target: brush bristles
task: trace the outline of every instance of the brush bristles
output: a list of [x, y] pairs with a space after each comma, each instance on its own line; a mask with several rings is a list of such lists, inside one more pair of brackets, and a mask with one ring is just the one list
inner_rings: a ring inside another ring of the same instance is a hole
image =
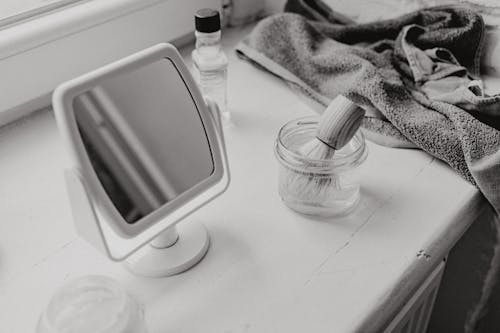
[[288, 196], [296, 198], [304, 203], [316, 206], [320, 206], [325, 205], [340, 188], [340, 183], [338, 177], [332, 174], [324, 175], [312, 173], [305, 173], [296, 171], [291, 169], [285, 168], [281, 176], [282, 178], [280, 182], [280, 192]]

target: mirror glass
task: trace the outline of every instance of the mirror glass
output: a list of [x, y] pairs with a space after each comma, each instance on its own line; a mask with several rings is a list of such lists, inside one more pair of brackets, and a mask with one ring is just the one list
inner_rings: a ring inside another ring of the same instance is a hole
[[171, 60], [165, 58], [141, 68], [106, 79], [97, 86], [77, 96], [72, 103], [80, 135], [86, 151], [96, 174], [105, 191], [118, 211], [127, 223], [136, 223], [155, 210], [178, 197], [211, 175], [215, 169], [208, 139], [198, 110], [183, 80]]

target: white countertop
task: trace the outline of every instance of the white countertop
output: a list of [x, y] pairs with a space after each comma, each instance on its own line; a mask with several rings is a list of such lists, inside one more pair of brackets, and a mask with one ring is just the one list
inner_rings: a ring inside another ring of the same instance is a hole
[[277, 193], [277, 163], [272, 149], [278, 129], [288, 120], [313, 113], [308, 107], [282, 83], [273, 77], [236, 58], [232, 49], [237, 41], [248, 29], [227, 31], [225, 40], [230, 58], [229, 81], [229, 103], [235, 123], [225, 129], [232, 182], [227, 192], [189, 218], [203, 222], [210, 231], [211, 246], [204, 260], [188, 272], [170, 278], [150, 279], [133, 276], [120, 265], [108, 260], [75, 234], [63, 179], [63, 170], [68, 159], [57, 130], [53, 115], [50, 111], [39, 112], [25, 120], [0, 130], [0, 213], [0, 330], [11, 333], [32, 331], [40, 313], [55, 290], [70, 278], [88, 274], [103, 274], [117, 279], [145, 305], [148, 324], [152, 333], [169, 332], [338, 332], [365, 331], [378, 327], [394, 314], [411, 292], [442, 259], [485, 204], [479, 192], [442, 163], [420, 151], [387, 148], [368, 143], [369, 155], [360, 172], [362, 187], [362, 201], [356, 212], [347, 218], [318, 221], [297, 215], [283, 205]]

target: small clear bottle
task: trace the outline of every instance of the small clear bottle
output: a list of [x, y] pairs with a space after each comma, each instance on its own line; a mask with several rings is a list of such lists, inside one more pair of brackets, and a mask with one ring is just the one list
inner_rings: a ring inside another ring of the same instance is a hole
[[195, 30], [196, 42], [196, 47], [192, 53], [192, 57], [194, 68], [194, 75], [200, 87], [203, 94], [213, 99], [218, 105], [222, 115], [225, 120], [230, 120], [230, 115], [227, 106], [227, 77], [228, 59], [221, 47], [221, 25], [219, 11], [211, 9], [201, 9], [196, 12], [195, 18], [196, 32]]

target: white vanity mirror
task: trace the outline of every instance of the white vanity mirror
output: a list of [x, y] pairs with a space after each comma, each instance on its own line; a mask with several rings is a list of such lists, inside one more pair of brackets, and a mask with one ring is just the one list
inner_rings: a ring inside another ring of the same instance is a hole
[[209, 243], [208, 233], [202, 224], [184, 218], [224, 191], [230, 182], [219, 113], [215, 103], [205, 101], [177, 50], [169, 44], [160, 44], [65, 83], [57, 88], [53, 96], [53, 103], [58, 125], [71, 156], [71, 164], [65, 174], [76, 227], [79, 234], [115, 261], [125, 260], [128, 267], [137, 274], [148, 276], [166, 276], [181, 272], [196, 264], [206, 253]]

